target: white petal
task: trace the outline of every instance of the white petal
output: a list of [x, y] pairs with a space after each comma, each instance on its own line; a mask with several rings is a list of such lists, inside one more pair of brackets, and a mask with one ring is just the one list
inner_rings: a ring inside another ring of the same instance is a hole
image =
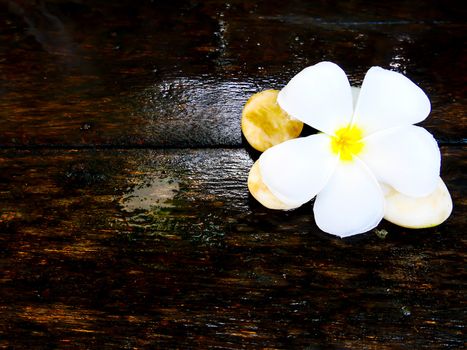
[[250, 170], [247, 183], [250, 192], [253, 197], [260, 203], [264, 206], [270, 209], [281, 210], [289, 210], [294, 209], [301, 205], [295, 206], [288, 205], [281, 201], [275, 196], [271, 192], [268, 188], [263, 182], [262, 177], [259, 166], [259, 161], [256, 161]]
[[386, 130], [371, 135], [364, 140], [364, 149], [359, 156], [367, 165], [379, 181], [388, 184], [396, 189], [397, 191], [413, 197], [419, 197], [428, 195], [434, 190], [437, 185], [441, 161], [439, 148], [436, 141], [430, 133], [424, 129], [420, 127], [410, 125], [408, 126]]
[[430, 101], [424, 92], [408, 78], [399, 73], [383, 69], [379, 67], [372, 67], [367, 73], [363, 81], [356, 108], [355, 109], [353, 123], [357, 124], [364, 129], [365, 136], [380, 130], [393, 127], [409, 125], [417, 123], [425, 119], [430, 112], [431, 108]]
[[333, 171], [337, 161], [337, 157], [331, 153], [330, 142], [330, 137], [324, 134], [316, 134], [308, 137], [295, 139], [287, 141], [266, 150], [259, 159], [260, 169], [263, 182], [274, 195], [283, 202], [291, 206], [298, 206], [309, 201], [324, 187]]
[[354, 109], [355, 108], [358, 101], [358, 99], [360, 92], [361, 88], [360, 87], [356, 87], [352, 86], [351, 89], [353, 105]]
[[452, 200], [448, 190], [441, 178], [438, 178], [438, 183], [436, 189], [427, 196], [417, 198], [406, 196], [392, 189], [385, 196], [386, 200], [385, 219], [397, 225], [409, 228], [423, 228], [437, 226], [446, 220], [451, 214], [453, 207]]
[[282, 109], [295, 118], [300, 120], [314, 128], [333, 136], [335, 130], [350, 123], [353, 111], [352, 95], [349, 83], [344, 71], [340, 67], [333, 63], [329, 62], [322, 62], [313, 66], [306, 68], [296, 75], [280, 92], [277, 100]]
[[317, 196], [314, 206], [315, 221], [320, 229], [326, 232], [344, 237], [365, 232], [377, 226], [383, 217], [384, 213], [384, 199], [383, 194], [379, 185], [367, 167], [360, 160], [356, 159], [351, 162], [339, 162], [333, 175], [326, 186]]

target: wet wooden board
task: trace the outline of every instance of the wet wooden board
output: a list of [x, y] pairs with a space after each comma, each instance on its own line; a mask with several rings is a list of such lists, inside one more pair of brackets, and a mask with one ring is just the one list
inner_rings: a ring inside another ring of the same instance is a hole
[[[458, 349], [464, 346], [466, 292], [465, 267], [466, 158], [465, 137], [465, 7], [462, 1], [388, 2], [353, 1], [337, 2], [214, 0], [130, 1], [52, 0], [46, 1], [2, 0], [0, 10], [0, 349], [289, 349]], [[375, 64], [404, 73], [421, 86], [431, 98], [432, 114], [423, 124], [442, 145], [442, 175], [454, 198], [454, 212], [446, 223], [433, 229], [407, 230], [383, 221], [374, 231], [342, 240], [319, 231], [312, 216], [312, 202], [290, 213], [266, 210], [249, 195], [246, 185], [248, 170], [259, 155], [242, 141], [239, 124], [242, 106], [252, 93], [269, 88], [280, 88], [298, 71], [321, 60], [331, 60], [343, 66], [354, 85], [360, 84], [367, 69]]]
[[381, 5], [356, 2], [351, 5], [287, 3], [271, 2], [255, 5], [245, 1], [196, 3], [187, 1], [175, 2], [171, 5], [146, 2], [136, 5], [125, 0], [118, 5], [85, 1], [54, 1], [41, 6], [24, 1], [10, 1], [0, 4], [0, 137], [0, 146], [69, 145], [77, 146], [98, 145], [173, 147], [238, 146], [242, 143], [239, 123], [242, 106], [251, 94], [267, 88], [282, 88], [292, 76], [305, 67], [323, 60], [335, 61], [348, 72], [352, 84], [359, 85], [367, 69], [375, 64], [402, 72], [419, 84], [431, 98], [433, 107], [431, 117], [423, 123], [442, 143], [457, 143], [465, 140], [465, 127], [459, 128], [460, 120], [465, 124], [465, 87], [466, 53], [462, 46], [467, 26], [459, 14], [461, 1], [442, 6], [434, 1], [415, 8], [405, 2]]
[[0, 186], [1, 218], [0, 346], [7, 348], [227, 348], [347, 348], [410, 349], [461, 348], [463, 343], [465, 288], [464, 270], [466, 241], [461, 227], [465, 227], [465, 153], [463, 147], [442, 148], [444, 159], [442, 174], [452, 193], [455, 204], [454, 215], [443, 226], [421, 230], [406, 230], [384, 222], [375, 230], [363, 235], [342, 240], [320, 232], [314, 223], [310, 203], [292, 212], [275, 212], [263, 208], [248, 195], [245, 178], [253, 160], [245, 150], [232, 149], [190, 150], [74, 150], [0, 152], [2, 170]]

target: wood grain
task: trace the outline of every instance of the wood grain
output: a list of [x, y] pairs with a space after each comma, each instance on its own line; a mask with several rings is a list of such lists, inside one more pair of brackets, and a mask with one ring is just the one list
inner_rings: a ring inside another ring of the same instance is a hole
[[[443, 176], [453, 195], [456, 210], [444, 225], [432, 229], [408, 230], [383, 222], [377, 229], [363, 235], [342, 240], [320, 232], [314, 223], [310, 204], [292, 212], [275, 212], [263, 208], [247, 194], [246, 175], [253, 162], [246, 151], [237, 149], [159, 150], [57, 150], [1, 152], [0, 161], [3, 170], [0, 183], [1, 221], [0, 344], [4, 348], [249, 348], [349, 348], [408, 349], [461, 348], [463, 343], [465, 288], [464, 269], [466, 242], [461, 228], [465, 225], [465, 148], [443, 147]], [[386, 238], [380, 238], [381, 229], [387, 231]]]
[[465, 142], [465, 81], [464, 77], [466, 54], [462, 46], [466, 26], [456, 10], [462, 8], [459, 1], [442, 7], [435, 1], [416, 7], [405, 2], [381, 5], [358, 2], [342, 5], [325, 2], [314, 5], [295, 1], [290, 4], [271, 3], [254, 5], [246, 1], [193, 3], [189, 1], [175, 2], [171, 5], [143, 2], [137, 6], [127, 0], [116, 4], [62, 1], [46, 2], [40, 5], [23, 1], [9, 1], [0, 4], [0, 11], [5, 14], [0, 26], [0, 145], [9, 147], [69, 145], [179, 147], [240, 146], [242, 141], [239, 125], [242, 107], [251, 94], [266, 89], [282, 87], [301, 69], [323, 60], [335, 61], [348, 72], [352, 84], [359, 85], [368, 67], [377, 65], [404, 73], [424, 89], [432, 100], [432, 115], [423, 123], [441, 143]]
[[[465, 345], [466, 263], [465, 217], [466, 209], [465, 89], [466, 51], [463, 45], [466, 31], [464, 1], [337, 1], [193, 1], [0, 0], [0, 349], [430, 349], [460, 349]], [[360, 84], [368, 67], [376, 65], [402, 72], [426, 91], [432, 102], [431, 117], [422, 123], [442, 146], [442, 175], [454, 199], [454, 212], [445, 224], [431, 229], [407, 230], [383, 221], [376, 230], [344, 240], [322, 233], [314, 223], [311, 202], [292, 212], [278, 212], [265, 209], [248, 194], [245, 178], [258, 154], [243, 143], [240, 131], [241, 108], [251, 94], [268, 88], [280, 89], [297, 71], [322, 60], [334, 61], [343, 67], [354, 85]]]

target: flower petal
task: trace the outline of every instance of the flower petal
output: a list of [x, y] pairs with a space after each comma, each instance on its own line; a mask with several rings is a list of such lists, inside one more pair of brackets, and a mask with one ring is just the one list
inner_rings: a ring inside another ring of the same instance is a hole
[[437, 185], [440, 171], [440, 166], [441, 158], [439, 148], [436, 141], [430, 133], [423, 128], [411, 125], [382, 131], [369, 136], [364, 141], [364, 149], [359, 156], [371, 170], [376, 177], [381, 182], [386, 183], [395, 188], [399, 192], [412, 197], [418, 197], [425, 196], [433, 192]]
[[363, 128], [366, 135], [368, 135], [379, 130], [400, 126], [415, 124], [425, 119], [430, 112], [431, 108], [430, 101], [424, 92], [408, 78], [399, 73], [383, 69], [379, 67], [371, 67], [367, 73], [362, 84], [352, 123], [356, 123]]
[[300, 120], [314, 128], [331, 135], [340, 127], [346, 126], [350, 123], [353, 111], [352, 95], [349, 83], [344, 71], [340, 67], [333, 63], [329, 62], [322, 62], [313, 66], [306, 68], [296, 75], [290, 81], [280, 92], [277, 100], [282, 109], [295, 118]]
[[330, 137], [324, 134], [316, 134], [308, 137], [295, 139], [286, 141], [267, 150], [259, 157], [260, 170], [263, 182], [274, 195], [280, 200], [290, 206], [299, 206], [309, 201], [325, 186], [335, 167], [338, 158], [331, 153], [330, 141]]
[[351, 162], [340, 162], [328, 183], [322, 191], [317, 196], [314, 206], [315, 221], [319, 228], [326, 232], [344, 237], [365, 232], [377, 226], [383, 217], [384, 213], [384, 197], [381, 188], [374, 177], [364, 163], [357, 159]]
[[355, 108], [358, 101], [358, 99], [360, 92], [361, 88], [359, 87], [351, 86], [352, 99], [353, 103], [353, 108]]
[[406, 196], [392, 189], [385, 194], [386, 204], [385, 214], [384, 218], [389, 221], [397, 225], [409, 228], [423, 228], [437, 226], [446, 220], [452, 212], [453, 206], [452, 200], [448, 190], [441, 178], [438, 178], [437, 186], [435, 190], [427, 196], [417, 198]]
[[301, 205], [288, 205], [277, 198], [268, 188], [263, 182], [262, 177], [259, 166], [259, 161], [256, 161], [252, 167], [249, 173], [247, 184], [250, 192], [253, 197], [264, 206], [269, 209], [282, 210], [289, 210], [294, 209]]

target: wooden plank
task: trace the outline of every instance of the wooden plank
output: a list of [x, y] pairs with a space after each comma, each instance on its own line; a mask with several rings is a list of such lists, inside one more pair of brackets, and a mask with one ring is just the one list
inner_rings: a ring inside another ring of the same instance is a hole
[[249, 196], [246, 187], [247, 172], [252, 163], [250, 155], [242, 149], [152, 150], [48, 150], [0, 151], [0, 200], [1, 206], [0, 235], [0, 347], [22, 349], [45, 348], [216, 348], [231, 349], [254, 348], [344, 348], [413, 349], [462, 348], [464, 342], [465, 306], [465, 201], [466, 177], [465, 146], [442, 147], [443, 161], [442, 175], [453, 195], [456, 210], [444, 225], [432, 229], [406, 230], [383, 222], [378, 229], [389, 232], [383, 240], [373, 232], [343, 240], [321, 233], [314, 224], [310, 204], [291, 212], [275, 212], [263, 208]]
[[56, 1], [33, 3], [18, 1], [0, 3], [0, 147], [51, 146], [62, 145], [74, 147], [92, 145], [175, 147], [240, 146], [242, 142], [239, 124], [242, 106], [252, 93], [268, 88], [281, 88], [298, 70], [322, 60], [331, 60], [341, 65], [348, 73], [353, 84], [360, 84], [365, 72], [370, 66], [377, 65], [403, 72], [420, 85], [431, 97], [433, 108], [431, 117], [423, 123], [442, 143], [458, 143], [465, 141], [464, 120], [465, 70], [466, 55], [463, 45], [466, 29], [460, 0], [446, 5], [432, 0], [423, 5], [407, 1], [379, 4], [362, 2], [305, 4], [299, 1], [283, 3], [278, 1], [254, 5], [247, 1], [235, 1], [228, 4], [211, 1], [201, 4], [186, 2], [173, 2], [169, 5], [125, 1], [118, 4], [85, 1], [77, 2]]

